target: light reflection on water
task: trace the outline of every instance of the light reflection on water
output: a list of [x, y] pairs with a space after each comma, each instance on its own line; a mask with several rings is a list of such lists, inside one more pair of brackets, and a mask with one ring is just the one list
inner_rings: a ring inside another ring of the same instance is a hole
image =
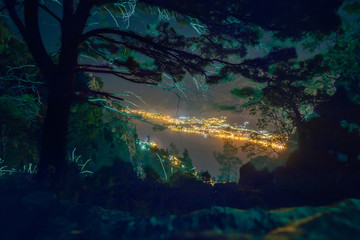
[[[212, 152], [222, 152], [224, 140], [216, 138], [209, 137], [205, 138], [201, 135], [169, 131], [171, 130], [155, 131], [153, 130], [151, 125], [137, 121], [133, 121], [136, 125], [137, 131], [139, 138], [146, 138], [149, 134], [151, 141], [155, 141], [160, 148], [169, 148], [171, 142], [175, 143], [175, 144], [181, 155], [184, 149], [187, 148], [192, 159], [197, 171], [204, 170], [208, 170], [211, 174], [211, 175], [216, 177], [220, 174], [219, 170], [219, 166], [214, 157]], [[247, 155], [239, 150], [238, 153], [238, 157], [243, 160], [243, 163], [248, 161]], [[234, 141], [234, 144], [238, 147], [242, 146], [242, 142], [238, 141]]]

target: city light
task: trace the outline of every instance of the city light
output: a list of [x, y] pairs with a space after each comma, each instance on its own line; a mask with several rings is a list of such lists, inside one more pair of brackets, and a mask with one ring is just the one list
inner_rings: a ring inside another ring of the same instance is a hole
[[240, 126], [233, 126], [226, 122], [226, 117], [216, 118], [215, 117], [209, 118], [182, 117], [178, 118], [173, 118], [169, 116], [158, 113], [153, 113], [142, 110], [126, 109], [123, 111], [129, 114], [134, 115], [146, 120], [159, 120], [165, 123], [165, 125], [169, 130], [173, 131], [196, 134], [204, 136], [204, 138], [211, 137], [225, 139], [229, 139], [237, 141], [249, 142], [281, 150], [285, 149], [284, 144], [278, 141], [278, 136], [272, 134], [264, 130], [258, 131], [246, 128], [247, 122]]

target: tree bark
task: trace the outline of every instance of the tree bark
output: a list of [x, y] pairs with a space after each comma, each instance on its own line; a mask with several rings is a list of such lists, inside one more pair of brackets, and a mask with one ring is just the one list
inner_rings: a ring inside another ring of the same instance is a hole
[[67, 165], [66, 162], [66, 154], [67, 132], [70, 112], [71, 102], [70, 96], [61, 90], [59, 89], [50, 89], [49, 95], [47, 101], [47, 111], [44, 123], [42, 135], [41, 148], [39, 166], [39, 177], [42, 182], [51, 185], [56, 185], [61, 184], [62, 177], [64, 177]]

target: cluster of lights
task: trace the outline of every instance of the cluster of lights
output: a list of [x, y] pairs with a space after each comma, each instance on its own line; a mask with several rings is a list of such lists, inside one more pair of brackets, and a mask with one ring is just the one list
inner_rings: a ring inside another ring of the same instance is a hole
[[[157, 147], [157, 145], [155, 142], [149, 141], [149, 139], [144, 140], [140, 139], [138, 139], [137, 141], [138, 147], [139, 145], [142, 150], [149, 150], [149, 149]], [[171, 163], [173, 165], [176, 167], [180, 167], [184, 168], [185, 167], [182, 163], [182, 162], [177, 156], [173, 155], [168, 155], [170, 156], [162, 156], [162, 160], [163, 162], [166, 157]]]
[[146, 140], [141, 140], [139, 139], [137, 143], [140, 147], [142, 150], [143, 148], [143, 150], [157, 147], [157, 144], [154, 142], [153, 142]]
[[182, 163], [180, 159], [177, 159], [179, 158], [173, 155], [171, 155], [170, 154], [169, 159], [173, 165], [177, 166], [181, 165], [181, 167], [184, 167], [184, 165], [182, 165]]
[[143, 119], [160, 120], [166, 123], [166, 125], [169, 129], [173, 131], [197, 134], [201, 134], [205, 137], [212, 137], [216, 138], [229, 139], [237, 141], [244, 141], [259, 144], [267, 147], [271, 147], [279, 150], [283, 150], [285, 148], [283, 144], [278, 142], [275, 136], [266, 131], [257, 131], [246, 128], [246, 124], [239, 126], [233, 126], [227, 123], [226, 122], [226, 117], [216, 118], [203, 118], [199, 119], [194, 117], [185, 117], [175, 118], [157, 113], [153, 113], [141, 110], [125, 109], [124, 111], [130, 114], [136, 115], [142, 117]]

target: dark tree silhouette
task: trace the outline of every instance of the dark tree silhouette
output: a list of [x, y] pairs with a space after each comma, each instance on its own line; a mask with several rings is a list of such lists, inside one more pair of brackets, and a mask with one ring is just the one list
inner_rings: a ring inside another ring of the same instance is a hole
[[[240, 1], [236, 0], [218, 1], [174, 1], [138, 0], [136, 7], [147, 15], [150, 9], [163, 9], [177, 18], [179, 22], [192, 24], [201, 37], [187, 37], [180, 34], [169, 24], [160, 23], [153, 34], [139, 34], [127, 29], [106, 27], [94, 28], [90, 20], [94, 14], [107, 11], [114, 12], [126, 3], [125, 1], [101, 0], [64, 0], [56, 10], [49, 8], [45, 1], [31, 0], [18, 1], [14, 0], [3, 0], [4, 5], [0, 8], [8, 13], [10, 18], [16, 26], [28, 47], [46, 83], [47, 91], [47, 112], [43, 129], [39, 167], [39, 174], [43, 180], [53, 179], [60, 185], [66, 172], [65, 158], [66, 154], [66, 136], [71, 105], [75, 101], [99, 95], [116, 99], [115, 95], [77, 88], [75, 84], [75, 74], [80, 71], [112, 74], [131, 82], [156, 85], [160, 82], [164, 73], [175, 82], [182, 80], [186, 72], [194, 76], [201, 76], [209, 83], [216, 83], [232, 72], [236, 73], [257, 72], [258, 65], [247, 62], [236, 62], [228, 56], [246, 56], [246, 46], [257, 44], [261, 33], [258, 27], [272, 31], [282, 37], [298, 38], [306, 32], [318, 34], [326, 33], [339, 26], [339, 18], [334, 14], [342, 1], [296, 1], [296, 5], [280, 1]], [[41, 36], [39, 16], [40, 12], [48, 14], [58, 22], [61, 30], [60, 40], [61, 44], [56, 56], [51, 56], [46, 49], [46, 36]], [[151, 67], [146, 67], [131, 55], [123, 55], [127, 51], [132, 51], [152, 61]], [[101, 60], [101, 64], [90, 62], [79, 62], [79, 56], [81, 52]], [[268, 58], [276, 58], [278, 55], [272, 54]], [[63, 16], [57, 16], [60, 11]], [[215, 65], [217, 73], [213, 71]], [[307, 11], [309, 6], [314, 7]], [[295, 25], [297, 32], [293, 31]]]
[[234, 178], [237, 176], [237, 171], [239, 167], [242, 163], [241, 159], [237, 157], [238, 148], [237, 148], [231, 141], [227, 140], [224, 142], [223, 149], [223, 153], [215, 152], [213, 154], [218, 164], [219, 162], [221, 175], [219, 176], [219, 180], [229, 182], [235, 180]]
[[194, 173], [195, 171], [193, 165], [192, 160], [189, 153], [187, 149], [185, 148], [183, 153], [183, 157], [181, 158], [180, 159], [183, 165], [183, 170], [187, 172]]
[[[256, 83], [261, 83], [263, 87], [259, 88], [246, 87], [233, 89], [231, 93], [241, 98], [249, 99], [246, 103], [241, 105], [252, 114], [259, 116], [257, 124], [260, 129], [270, 128], [276, 135], [272, 141], [284, 144], [290, 139], [294, 138], [295, 132], [298, 133], [298, 142], [307, 135], [306, 130], [304, 125], [307, 120], [316, 115], [315, 108], [319, 104], [328, 100], [333, 90], [333, 86], [329, 80], [324, 76], [329, 70], [322, 55], [317, 55], [312, 58], [302, 61], [297, 61], [296, 54], [293, 50], [289, 49], [287, 52], [288, 57], [286, 61], [267, 62], [261, 65], [263, 72], [261, 76], [251, 73], [247, 76]], [[267, 154], [277, 158], [279, 153], [279, 149], [249, 142], [242, 146], [242, 150], [250, 152], [249, 155], [260, 154]], [[252, 138], [261, 140], [261, 135], [253, 134]], [[254, 59], [253, 62], [263, 62], [265, 59]]]
[[208, 183], [210, 183], [211, 179], [211, 174], [207, 171], [201, 171], [199, 174], [200, 179], [205, 182]]

